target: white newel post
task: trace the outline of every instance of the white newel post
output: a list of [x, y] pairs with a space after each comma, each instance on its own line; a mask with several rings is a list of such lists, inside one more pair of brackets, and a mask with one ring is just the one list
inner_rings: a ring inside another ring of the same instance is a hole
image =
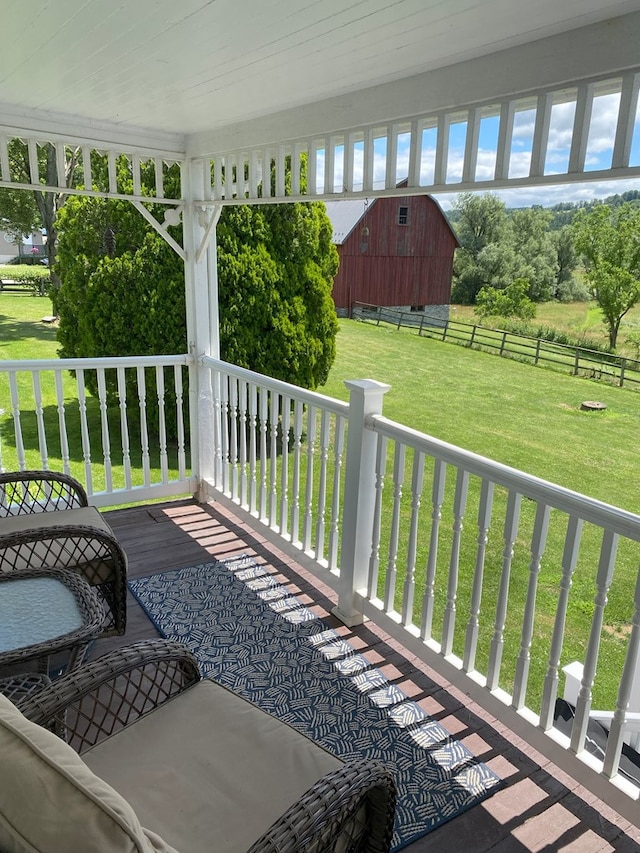
[[362, 624], [364, 617], [359, 602], [359, 591], [366, 588], [371, 551], [375, 501], [375, 471], [377, 434], [364, 426], [369, 416], [382, 413], [383, 396], [391, 386], [371, 380], [345, 381], [350, 393], [349, 420], [345, 474], [345, 486], [342, 519], [341, 569], [338, 606], [333, 609], [334, 614], [348, 626]]
[[219, 357], [218, 293], [217, 288], [217, 256], [215, 236], [215, 225], [219, 211], [210, 206], [196, 205], [197, 200], [207, 199], [211, 194], [210, 180], [203, 163], [191, 161], [185, 167], [186, 197], [187, 202], [184, 213], [185, 269], [187, 340], [189, 353], [195, 358], [195, 366], [191, 373], [190, 395], [191, 447], [193, 472], [199, 483], [198, 498], [204, 500], [207, 496], [202, 484], [205, 480], [214, 481], [216, 453], [215, 440], [215, 417], [211, 370], [200, 363], [203, 356]]

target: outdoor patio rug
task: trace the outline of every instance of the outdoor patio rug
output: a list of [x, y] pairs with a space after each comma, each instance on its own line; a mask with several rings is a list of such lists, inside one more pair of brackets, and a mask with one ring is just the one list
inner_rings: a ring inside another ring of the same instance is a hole
[[380, 672], [248, 556], [193, 566], [131, 581], [129, 587], [162, 635], [185, 644], [196, 655], [203, 673], [301, 731], [343, 759], [378, 758], [394, 770], [398, 789], [398, 805], [393, 845], [396, 851], [471, 807], [501, 787], [501, 780]]

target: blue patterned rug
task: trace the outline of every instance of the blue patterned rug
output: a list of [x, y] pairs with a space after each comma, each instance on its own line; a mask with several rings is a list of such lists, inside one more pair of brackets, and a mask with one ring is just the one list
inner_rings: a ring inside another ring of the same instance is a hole
[[162, 635], [185, 644], [196, 655], [203, 673], [300, 730], [343, 760], [368, 757], [380, 760], [395, 771], [398, 793], [398, 806], [393, 844], [396, 851], [470, 808], [502, 786], [499, 778], [362, 656], [249, 557], [242, 557], [222, 562], [212, 562], [130, 581], [129, 587]]

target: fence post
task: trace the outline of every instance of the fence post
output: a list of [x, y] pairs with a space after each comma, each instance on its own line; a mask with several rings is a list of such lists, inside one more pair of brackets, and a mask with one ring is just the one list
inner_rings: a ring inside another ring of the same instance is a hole
[[349, 380], [344, 382], [350, 393], [349, 416], [345, 474], [345, 485], [342, 515], [342, 531], [339, 596], [338, 603], [333, 612], [345, 625], [352, 626], [363, 623], [364, 616], [358, 602], [359, 594], [367, 586], [368, 568], [371, 549], [375, 502], [375, 470], [377, 434], [366, 428], [366, 420], [370, 415], [381, 414], [384, 395], [391, 386], [371, 380]]

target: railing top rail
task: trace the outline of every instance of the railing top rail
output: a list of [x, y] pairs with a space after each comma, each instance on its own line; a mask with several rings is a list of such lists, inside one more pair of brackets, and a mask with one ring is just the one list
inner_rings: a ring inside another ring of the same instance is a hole
[[182, 364], [190, 364], [194, 359], [188, 354], [181, 355], [135, 356], [91, 358], [49, 359], [8, 360], [0, 362], [0, 372], [4, 372], [43, 370], [72, 370], [81, 369], [127, 367]]
[[521, 494], [598, 526], [605, 527], [615, 533], [635, 541], [640, 541], [640, 516], [529, 474], [422, 433], [378, 415], [373, 415], [368, 420], [367, 426], [376, 432], [389, 438], [409, 445], [426, 454], [437, 458]]
[[203, 365], [229, 374], [243, 380], [301, 401], [309, 405], [324, 409], [342, 417], [348, 418], [349, 410], [349, 403], [317, 393], [283, 381], [274, 379], [265, 375], [204, 355], [201, 360]]

